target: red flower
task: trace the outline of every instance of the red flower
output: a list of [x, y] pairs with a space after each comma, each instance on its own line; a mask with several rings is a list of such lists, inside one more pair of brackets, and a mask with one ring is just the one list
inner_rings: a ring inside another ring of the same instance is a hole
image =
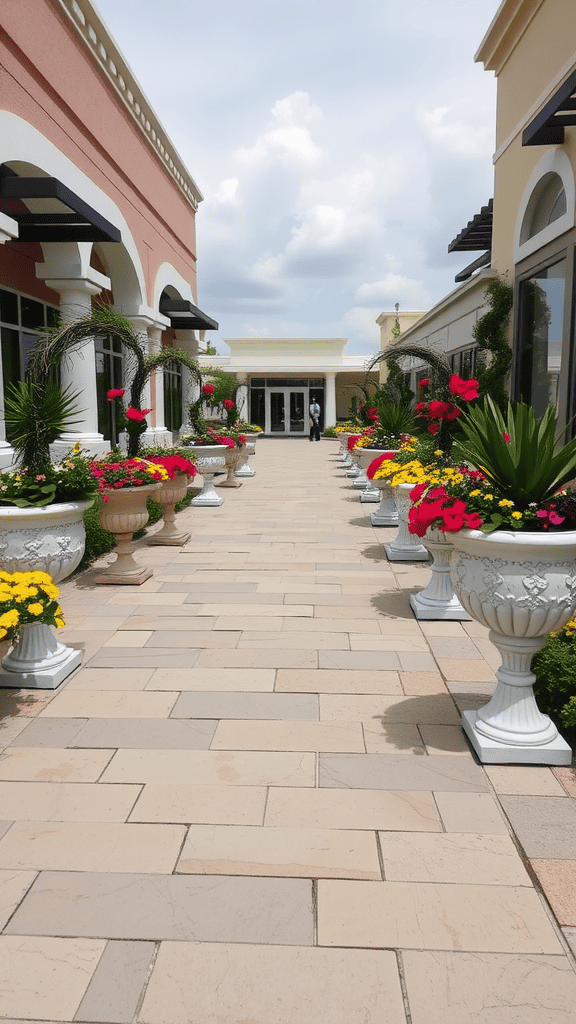
[[385, 461], [393, 459], [395, 455], [395, 452], [386, 452], [386, 453], [376, 458], [370, 463], [366, 473], [368, 479], [373, 479], [377, 471], [383, 463]]
[[427, 378], [422, 378], [418, 383], [418, 387], [422, 389], [426, 387], [430, 384], [430, 380]]
[[215, 387], [210, 384], [206, 384], [202, 386], [202, 393], [208, 396], [212, 396], [213, 395], [215, 391]]
[[468, 513], [464, 515], [465, 522], [467, 527], [471, 529], [479, 529], [483, 522], [483, 521], [478, 513]]
[[376, 421], [379, 419], [378, 410], [375, 408], [370, 408], [367, 414], [372, 421]]
[[223, 400], [223, 407], [228, 410], [231, 410], [235, 408], [235, 404], [233, 400], [232, 400], [228, 398]]
[[125, 393], [125, 389], [112, 389], [108, 391], [106, 396], [108, 401], [112, 401], [118, 398], [122, 398]]
[[410, 493], [409, 498], [414, 502], [418, 502], [426, 490], [428, 485], [427, 483], [421, 483], [423, 484], [416, 485]]
[[437, 423], [430, 423], [427, 428], [428, 432], [433, 435], [435, 435], [439, 430], [439, 424]]
[[470, 401], [478, 397], [478, 392], [479, 384], [477, 380], [472, 378], [468, 380], [462, 379], [457, 373], [450, 377], [449, 386], [451, 393], [460, 397], [466, 401]]
[[130, 405], [126, 411], [126, 418], [136, 422], [143, 422], [145, 419], [147, 414], [151, 412], [151, 408], [142, 410], [138, 410], [131, 406]]
[[508, 432], [504, 432], [503, 434], [503, 438], [508, 445], [511, 441], [511, 438]]
[[415, 414], [423, 416], [428, 415], [426, 403], [420, 401], [415, 407]]
[[446, 412], [444, 416], [445, 421], [451, 421], [457, 419], [461, 414], [461, 410], [456, 406], [452, 403], [449, 403], [449, 408]]
[[436, 400], [432, 400], [429, 404], [429, 410], [431, 417], [438, 419], [442, 419], [445, 415], [452, 407], [452, 403]]
[[348, 450], [350, 453], [353, 449], [357, 441], [361, 435], [352, 435], [348, 438], [347, 447], [348, 445]]
[[554, 525], [559, 525], [563, 522], [565, 517], [560, 516], [554, 511], [549, 512], [549, 521]]

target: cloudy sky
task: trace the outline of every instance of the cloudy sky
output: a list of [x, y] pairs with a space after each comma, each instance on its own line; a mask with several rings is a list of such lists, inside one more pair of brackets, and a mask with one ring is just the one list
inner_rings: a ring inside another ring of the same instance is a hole
[[454, 287], [454, 275], [476, 256], [468, 253], [447, 254], [447, 244], [492, 195], [495, 103], [495, 79], [472, 60], [500, 0], [267, 0], [96, 0], [99, 11], [204, 196], [197, 218], [199, 306], [221, 324], [214, 343], [225, 353], [225, 337], [349, 337], [348, 353], [371, 353], [378, 349], [377, 315], [399, 303], [401, 309], [427, 309]]

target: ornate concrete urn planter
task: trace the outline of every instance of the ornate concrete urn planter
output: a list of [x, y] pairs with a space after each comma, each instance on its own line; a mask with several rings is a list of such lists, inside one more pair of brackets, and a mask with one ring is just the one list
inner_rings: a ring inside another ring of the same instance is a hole
[[498, 682], [491, 700], [477, 711], [463, 711], [462, 726], [482, 762], [500, 764], [522, 763], [552, 765], [571, 764], [572, 752], [548, 717], [538, 710], [533, 691], [534, 676], [530, 669], [532, 657], [544, 644], [548, 634], [566, 624], [576, 610], [576, 532], [539, 533], [498, 531], [488, 535], [476, 530], [463, 530], [452, 535], [454, 547], [451, 570], [455, 591], [472, 618], [490, 628], [490, 639], [501, 654], [502, 664], [497, 673]]
[[[93, 503], [93, 499], [49, 505], [41, 508], [0, 507], [0, 565], [3, 571], [10, 572], [44, 571], [50, 574], [57, 584], [73, 573], [81, 561], [85, 546], [85, 534], [83, 514]], [[43, 623], [30, 623], [22, 626], [20, 642], [3, 659], [0, 674], [0, 687], [54, 689], [82, 663], [82, 652], [58, 641], [50, 626]]]
[[469, 621], [471, 617], [462, 605], [456, 596], [450, 573], [451, 556], [453, 550], [452, 535], [437, 529], [429, 528], [421, 540], [433, 559], [431, 579], [427, 586], [416, 594], [411, 594], [409, 601], [417, 620], [448, 620]]
[[375, 482], [371, 480], [367, 477], [366, 472], [372, 461], [384, 453], [384, 450], [363, 448], [357, 448], [354, 453], [355, 457], [362, 472], [362, 476], [358, 478], [354, 481], [354, 487], [358, 486], [358, 481], [362, 478], [365, 482], [364, 487], [360, 494], [360, 501], [363, 503], [379, 503], [381, 499], [380, 490], [375, 486]]
[[241, 481], [235, 480], [235, 474], [238, 467], [241, 463], [242, 453], [246, 452], [244, 461], [248, 460], [248, 454], [246, 450], [246, 445], [242, 445], [241, 447], [227, 448], [225, 454], [225, 467], [227, 471], [226, 479], [216, 486], [225, 487], [238, 488], [242, 485]]
[[342, 448], [342, 461], [345, 466], [350, 467], [352, 464], [352, 459], [351, 454], [348, 448], [348, 439], [353, 436], [351, 432], [341, 432], [339, 436], [340, 436]]
[[186, 496], [188, 485], [191, 479], [187, 474], [176, 471], [173, 480], [169, 479], [160, 484], [160, 488], [154, 496], [154, 500], [161, 504], [163, 509], [163, 527], [150, 539], [149, 544], [153, 546], [183, 546], [190, 538], [190, 533], [178, 530], [175, 524], [176, 515], [175, 506]]
[[[398, 511], [394, 499], [390, 482], [387, 478], [382, 478], [378, 479], [373, 479], [372, 483], [378, 489], [380, 501], [377, 509], [371, 514], [370, 519], [373, 526], [398, 526]], [[386, 454], [397, 454], [397, 450], [381, 450], [371, 449], [372, 460]]]
[[152, 569], [138, 564], [134, 558], [135, 543], [133, 539], [133, 534], [143, 528], [148, 521], [147, 498], [157, 498], [162, 483], [152, 483], [141, 486], [121, 488], [106, 491], [109, 500], [102, 503], [99, 519], [100, 526], [114, 534], [116, 543], [116, 558], [109, 567], [94, 578], [94, 583], [105, 584], [139, 585], [152, 576]]
[[246, 439], [246, 443], [245, 448], [241, 449], [238, 467], [235, 472], [235, 477], [253, 477], [255, 474], [255, 470], [250, 464], [250, 459], [256, 455], [256, 441], [262, 435], [259, 433], [248, 433], [242, 432]]
[[392, 492], [398, 515], [398, 534], [390, 544], [385, 545], [385, 550], [389, 561], [425, 561], [429, 560], [429, 554], [419, 537], [410, 533], [408, 527], [408, 515], [411, 504], [410, 493], [414, 488], [414, 484], [404, 483], [392, 488]]
[[217, 472], [221, 472], [225, 466], [225, 459], [226, 445], [190, 445], [194, 454], [198, 472], [203, 477], [203, 487], [199, 494], [192, 499], [191, 505], [197, 507], [213, 507], [220, 506], [224, 501], [224, 497], [216, 493], [214, 486], [214, 477]]

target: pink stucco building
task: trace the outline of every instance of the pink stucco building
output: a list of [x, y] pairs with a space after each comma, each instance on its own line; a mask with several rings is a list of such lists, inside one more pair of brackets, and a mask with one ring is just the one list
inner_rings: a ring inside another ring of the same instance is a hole
[[[60, 310], [64, 314], [82, 314], [98, 296], [131, 319], [149, 351], [173, 341], [193, 355], [200, 350], [196, 332], [218, 326], [197, 308], [195, 219], [201, 194], [100, 18], [88, 0], [4, 0], [0, 13], [0, 229], [0, 267], [1, 399], [5, 385], [22, 378], [28, 353], [39, 330]], [[63, 382], [83, 391], [83, 421], [64, 439], [63, 447], [78, 439], [95, 452], [107, 450], [113, 429], [104, 392], [123, 378], [122, 355], [110, 338], [101, 337], [88, 344], [61, 368]], [[150, 385], [151, 433], [160, 441], [182, 425], [182, 395], [188, 389], [176, 364], [153, 378]], [[0, 467], [9, 464], [12, 452], [0, 417]]]

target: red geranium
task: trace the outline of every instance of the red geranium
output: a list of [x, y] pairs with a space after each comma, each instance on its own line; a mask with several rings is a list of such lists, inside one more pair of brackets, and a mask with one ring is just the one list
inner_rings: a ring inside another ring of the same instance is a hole
[[396, 453], [392, 451], [391, 452], [387, 452], [377, 457], [370, 463], [368, 468], [366, 471], [366, 476], [371, 480], [374, 478], [375, 474], [382, 464], [385, 461], [394, 459]]
[[223, 407], [227, 410], [231, 410], [235, 408], [235, 404], [233, 400], [227, 398], [223, 400]]
[[470, 401], [478, 397], [478, 392], [479, 384], [477, 380], [472, 378], [467, 380], [462, 379], [457, 373], [450, 377], [449, 386], [451, 393], [460, 397], [466, 401]]
[[213, 395], [215, 391], [215, 387], [210, 384], [206, 384], [202, 386], [202, 392], [204, 395], [211, 396]]
[[125, 414], [127, 419], [137, 422], [143, 422], [146, 417], [146, 415], [152, 411], [151, 407], [150, 409], [139, 410], [131, 406], [129, 406]]
[[166, 456], [147, 456], [147, 461], [162, 465], [168, 472], [169, 479], [174, 479], [177, 472], [193, 477], [197, 474], [197, 467], [190, 460], [178, 455], [168, 455]]
[[423, 389], [424, 388], [430, 385], [430, 380], [427, 378], [422, 378], [418, 383], [418, 387]]
[[112, 389], [108, 391], [106, 396], [108, 401], [112, 401], [118, 398], [122, 398], [125, 393], [125, 389]]

